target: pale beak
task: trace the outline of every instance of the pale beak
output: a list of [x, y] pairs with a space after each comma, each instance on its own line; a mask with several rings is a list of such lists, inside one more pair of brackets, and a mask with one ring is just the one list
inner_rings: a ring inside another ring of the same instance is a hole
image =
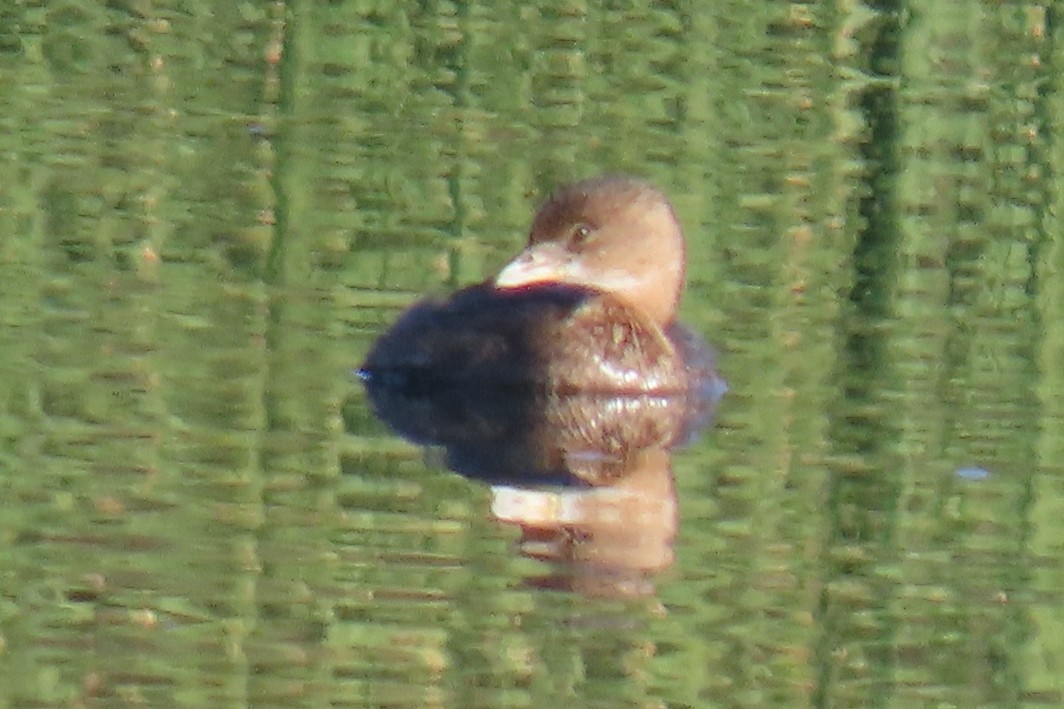
[[495, 278], [495, 287], [510, 288], [550, 281], [568, 281], [573, 268], [572, 257], [560, 244], [549, 242], [530, 246], [504, 267]]

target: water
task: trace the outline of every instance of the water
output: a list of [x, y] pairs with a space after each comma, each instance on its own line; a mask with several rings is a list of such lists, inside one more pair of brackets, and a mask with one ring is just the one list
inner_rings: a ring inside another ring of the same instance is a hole
[[[0, 148], [6, 173], [0, 189], [0, 702], [14, 706], [691, 706], [1018, 706], [1061, 702], [1060, 601], [1064, 356], [1060, 182], [1061, 35], [1053, 5], [951, 3], [915, 7], [650, 3], [505, 5], [428, 3], [91, 3], [54, 0], [0, 10]], [[671, 456], [677, 536], [646, 585], [627, 595], [544, 589], [553, 571], [503, 518], [514, 498], [443, 470], [439, 454], [400, 441], [372, 416], [362, 386], [352, 375], [374, 338], [415, 299], [479, 281], [519, 249], [535, 203], [560, 183], [608, 170], [646, 176], [672, 196], [689, 238], [689, 282], [681, 318], [716, 344], [729, 387], [712, 430]]]

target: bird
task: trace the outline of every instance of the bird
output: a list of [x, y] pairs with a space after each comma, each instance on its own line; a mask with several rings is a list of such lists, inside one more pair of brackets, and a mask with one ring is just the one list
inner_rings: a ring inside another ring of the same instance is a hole
[[414, 305], [373, 345], [359, 372], [360, 377], [416, 385], [439, 383], [544, 391], [553, 396], [583, 395], [667, 397], [685, 395], [697, 388], [716, 395], [725, 387], [715, 368], [716, 356], [697, 334], [675, 321], [685, 275], [685, 236], [667, 195], [643, 179], [624, 175], [607, 175], [575, 182], [556, 191], [534, 214], [526, 248], [490, 279], [443, 298], [430, 298]]

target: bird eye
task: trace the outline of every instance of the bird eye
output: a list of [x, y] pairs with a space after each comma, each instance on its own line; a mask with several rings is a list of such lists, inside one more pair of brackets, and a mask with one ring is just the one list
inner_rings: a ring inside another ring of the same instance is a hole
[[574, 226], [571, 232], [570, 241], [572, 245], [578, 247], [584, 245], [589, 239], [593, 232], [592, 228], [586, 224], [582, 223]]

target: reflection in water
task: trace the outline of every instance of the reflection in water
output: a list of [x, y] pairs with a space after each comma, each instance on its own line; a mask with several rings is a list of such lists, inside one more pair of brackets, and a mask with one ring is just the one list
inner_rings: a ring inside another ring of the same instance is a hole
[[520, 552], [552, 563], [551, 572], [529, 584], [606, 595], [641, 595], [654, 591], [648, 576], [672, 563], [672, 546], [677, 527], [676, 502], [669, 447], [689, 439], [709, 421], [724, 384], [717, 378], [713, 385], [670, 396], [613, 396], [586, 394], [559, 395], [537, 387], [477, 388], [440, 379], [430, 384], [401, 376], [379, 376], [362, 372], [375, 412], [400, 435], [420, 444], [443, 447], [446, 465], [460, 474], [492, 483], [492, 513], [498, 520], [521, 527]]
[[654, 592], [648, 575], [666, 568], [673, 562], [673, 544], [677, 529], [677, 503], [669, 453], [660, 447], [632, 452], [623, 475], [597, 487], [544, 490], [516, 485], [496, 485], [492, 487], [492, 513], [497, 520], [519, 526], [522, 532], [519, 547], [521, 554], [551, 562], [553, 572], [529, 581], [534, 586], [567, 589], [595, 595], [644, 595]]

